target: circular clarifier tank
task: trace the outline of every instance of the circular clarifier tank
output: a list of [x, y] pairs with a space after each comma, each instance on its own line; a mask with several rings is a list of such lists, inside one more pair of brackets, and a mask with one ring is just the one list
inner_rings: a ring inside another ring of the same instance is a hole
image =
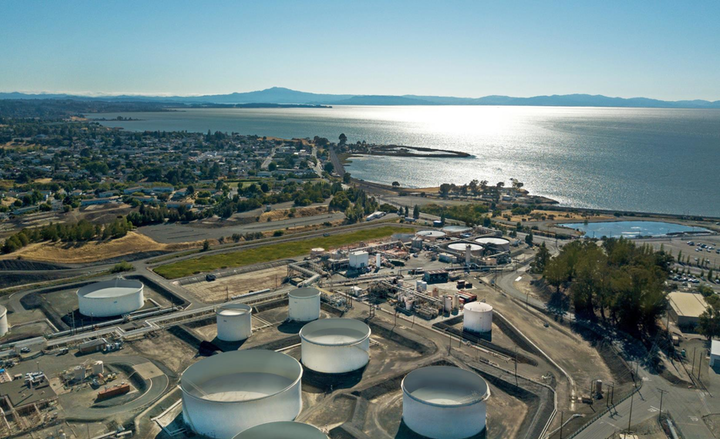
[[301, 395], [301, 381], [303, 370], [299, 362], [290, 356], [272, 351], [258, 349], [227, 352], [203, 359], [186, 369], [181, 378], [183, 413], [184, 422], [195, 433], [218, 439], [231, 439], [240, 432], [260, 424], [282, 421], [293, 421], [302, 408]]
[[485, 380], [476, 373], [450, 366], [432, 366], [415, 370], [404, 378], [401, 385], [403, 393], [403, 420], [408, 428], [421, 435], [435, 439], [463, 439], [477, 435], [485, 428], [486, 418], [486, 401], [491, 393]]
[[119, 278], [100, 282], [84, 286], [77, 290], [77, 294], [80, 313], [86, 316], [95, 317], [106, 317], [123, 315], [140, 309], [144, 304], [144, 286], [141, 281]]
[[465, 252], [466, 251], [468, 246], [470, 247], [470, 251], [474, 253], [483, 251], [483, 247], [480, 245], [472, 243], [453, 243], [448, 245], [448, 248], [453, 250]]
[[297, 422], [273, 422], [250, 428], [237, 435], [234, 439], [325, 439], [329, 438], [325, 434], [315, 427], [310, 425]]
[[300, 331], [301, 343], [301, 358], [304, 365], [311, 370], [322, 373], [347, 373], [364, 367], [369, 362], [369, 343], [371, 332], [370, 328], [363, 322], [354, 319], [333, 318], [314, 321], [305, 325]]

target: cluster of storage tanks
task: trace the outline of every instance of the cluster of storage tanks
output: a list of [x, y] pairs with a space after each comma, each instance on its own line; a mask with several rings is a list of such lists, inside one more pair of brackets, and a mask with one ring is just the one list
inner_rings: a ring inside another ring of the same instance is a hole
[[80, 313], [89, 317], [107, 317], [118, 316], [130, 313], [143, 307], [144, 303], [144, 285], [139, 280], [130, 280], [121, 278], [117, 278], [112, 280], [103, 281], [84, 286], [77, 290], [78, 303]]
[[[327, 439], [326, 435], [311, 425], [293, 422], [302, 410], [302, 377], [305, 369], [324, 374], [342, 374], [362, 369], [369, 363], [370, 328], [363, 322], [353, 319], [336, 318], [320, 319], [320, 291], [313, 288], [300, 288], [289, 293], [288, 321], [305, 323], [299, 333], [301, 340], [301, 362], [286, 354], [262, 349], [230, 351], [204, 359], [187, 368], [181, 378], [183, 417], [187, 426], [197, 434], [218, 439], [271, 439], [276, 438]], [[441, 439], [465, 438], [480, 433], [485, 427], [486, 403], [490, 389], [479, 375], [456, 367], [434, 366], [418, 369], [408, 374], [402, 381], [403, 403], [403, 420], [410, 429], [426, 437]], [[250, 336], [252, 308], [241, 304], [225, 304], [217, 308], [218, 338], [232, 340]], [[487, 325], [483, 317], [478, 324], [469, 321], [465, 324], [482, 329]], [[471, 312], [484, 313], [485, 306], [470, 306]]]
[[[336, 318], [320, 319], [320, 291], [314, 288], [300, 288], [288, 293], [288, 321], [305, 323], [300, 331], [302, 364], [286, 354], [261, 349], [232, 351], [207, 358], [189, 367], [182, 375], [181, 384], [184, 421], [197, 434], [223, 439], [291, 437], [302, 439], [327, 438], [313, 426], [292, 422], [302, 410], [301, 383], [304, 368], [317, 372], [331, 374], [351, 372], [365, 367], [369, 360], [370, 327], [358, 320]], [[217, 308], [218, 338], [224, 341], [238, 341], [251, 337], [252, 309], [247, 305], [230, 303]]]

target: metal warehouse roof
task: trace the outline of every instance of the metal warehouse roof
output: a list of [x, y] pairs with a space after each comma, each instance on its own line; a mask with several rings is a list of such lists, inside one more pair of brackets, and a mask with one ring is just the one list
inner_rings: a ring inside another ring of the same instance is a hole
[[673, 309], [678, 316], [693, 317], [698, 317], [705, 311], [708, 306], [704, 298], [701, 294], [694, 293], [674, 292], [668, 295], [668, 299]]

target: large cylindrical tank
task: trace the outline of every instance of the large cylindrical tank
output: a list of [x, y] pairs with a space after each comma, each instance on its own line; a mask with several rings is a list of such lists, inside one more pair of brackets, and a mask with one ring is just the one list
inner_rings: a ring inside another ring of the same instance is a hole
[[220, 306], [216, 309], [217, 332], [217, 338], [223, 341], [233, 342], [248, 339], [252, 333], [252, 308], [248, 305], [240, 303], [228, 303]]
[[327, 435], [312, 425], [296, 422], [274, 422], [256, 426], [246, 430], [234, 437], [234, 439], [328, 439]]
[[403, 420], [408, 428], [425, 437], [436, 439], [461, 439], [478, 435], [486, 426], [486, 401], [491, 393], [484, 379], [477, 374], [460, 368], [448, 366], [432, 366], [419, 369], [409, 373], [403, 380], [401, 385], [403, 393]]
[[0, 305], [0, 337], [4, 336], [8, 331], [7, 309], [4, 306]]
[[322, 373], [344, 373], [354, 371], [367, 365], [369, 358], [369, 343], [371, 331], [367, 325], [359, 320], [342, 318], [332, 318], [319, 320], [305, 325], [300, 331], [301, 343], [301, 359], [304, 366], [314, 371]]
[[475, 242], [483, 246], [492, 248], [496, 252], [508, 252], [510, 249], [510, 241], [506, 239], [502, 238], [492, 237], [482, 237], [475, 240]]
[[183, 372], [180, 385], [182, 393], [183, 416], [185, 424], [195, 433], [218, 439], [231, 439], [240, 432], [255, 426], [271, 422], [294, 420], [302, 409], [301, 390], [302, 367], [298, 361], [287, 355], [273, 351], [257, 349], [251, 350], [230, 351], [206, 358], [194, 364]]
[[292, 291], [288, 294], [289, 301], [288, 316], [288, 320], [292, 321], [305, 322], [316, 320], [320, 318], [320, 311], [321, 295], [320, 291], [314, 288], [299, 288]]
[[77, 290], [77, 293], [80, 313], [86, 316], [95, 317], [106, 317], [123, 315], [140, 309], [144, 304], [143, 285], [141, 281], [118, 278], [113, 280], [103, 281], [84, 286]]
[[464, 305], [463, 330], [471, 332], [481, 333], [490, 332], [492, 328], [492, 319], [493, 309], [491, 305], [481, 302], [472, 302]]

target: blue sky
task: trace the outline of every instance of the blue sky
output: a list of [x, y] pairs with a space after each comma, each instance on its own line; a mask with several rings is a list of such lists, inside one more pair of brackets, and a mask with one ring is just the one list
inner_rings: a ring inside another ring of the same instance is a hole
[[0, 91], [35, 91], [89, 93], [205, 94], [255, 90], [277, 86], [322, 93], [447, 95], [475, 97], [495, 94], [523, 96], [546, 94], [588, 93], [627, 97], [642, 96], [664, 99], [720, 99], [720, 2], [712, 0], [693, 2], [663, 1], [470, 1], [466, 2], [378, 1], [130, 1], [53, 1], [3, 0], [0, 4]]

